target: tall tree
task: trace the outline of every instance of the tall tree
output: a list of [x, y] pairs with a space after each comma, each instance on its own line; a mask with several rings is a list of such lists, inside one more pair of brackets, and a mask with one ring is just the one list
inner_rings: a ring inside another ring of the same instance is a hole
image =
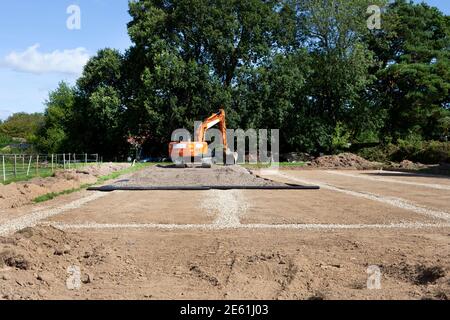
[[[77, 82], [77, 107], [74, 111], [74, 127], [73, 136], [74, 140], [79, 142], [79, 152], [85, 152], [100, 153], [108, 158], [113, 158], [118, 155], [124, 155], [126, 152], [126, 132], [124, 126], [123, 116], [126, 108], [123, 102], [123, 92], [122, 94], [123, 83], [122, 72], [124, 67], [122, 55], [116, 50], [110, 49], [103, 49], [90, 59], [85, 67], [82, 75]], [[79, 133], [76, 137], [74, 133]]]
[[[358, 106], [366, 88], [374, 79], [369, 71], [374, 62], [371, 52], [364, 42], [364, 35], [368, 32], [366, 11], [369, 5], [374, 4], [374, 1], [360, 0], [299, 0], [297, 4], [298, 18], [298, 42], [307, 48], [312, 62], [312, 69], [307, 81], [308, 90], [302, 92], [306, 97], [305, 101], [306, 105], [304, 115], [315, 120], [305, 127], [312, 132], [318, 131], [314, 150], [331, 151], [333, 135], [336, 127], [341, 122], [348, 124], [348, 130], [352, 130], [350, 123], [358, 112]], [[301, 130], [306, 138], [308, 131]], [[385, 1], [377, 1], [381, 5]], [[360, 123], [356, 126], [360, 127]]]
[[40, 150], [46, 152], [51, 153], [75, 151], [73, 150], [76, 146], [70, 138], [74, 118], [73, 115], [75, 108], [75, 93], [74, 89], [64, 82], [61, 82], [56, 90], [50, 92], [49, 97], [46, 102], [45, 121], [42, 127], [40, 128], [39, 133], [35, 142]]
[[412, 134], [428, 139], [437, 138], [443, 134], [438, 121], [447, 115], [450, 102], [450, 17], [442, 14], [439, 10], [424, 3], [416, 4], [402, 0], [398, 0], [388, 6], [383, 18], [383, 29], [373, 34], [368, 41], [379, 63], [379, 68], [375, 70], [378, 80], [374, 89], [379, 103], [383, 105], [388, 115], [384, 131], [385, 135], [400, 138]]

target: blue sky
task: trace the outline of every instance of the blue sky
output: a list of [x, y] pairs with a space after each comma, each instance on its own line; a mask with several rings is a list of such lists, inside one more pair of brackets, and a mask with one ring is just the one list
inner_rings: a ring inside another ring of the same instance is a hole
[[[126, 24], [131, 20], [128, 14], [128, 0], [0, 0], [0, 119], [4, 119], [12, 113], [21, 111], [32, 112], [39, 112], [45, 110], [44, 102], [50, 90], [54, 90], [59, 82], [63, 80], [74, 83], [79, 74], [80, 68], [89, 55], [94, 55], [98, 49], [106, 47], [116, 48], [123, 51], [131, 45], [127, 32]], [[67, 13], [67, 8], [71, 5], [78, 5], [81, 11], [81, 30], [69, 30], [66, 25], [67, 20], [72, 15]]]
[[[83, 65], [90, 56], [95, 54], [98, 49], [110, 47], [123, 51], [131, 45], [127, 32], [126, 25], [130, 19], [127, 11], [128, 7], [128, 0], [0, 0], [0, 119], [4, 119], [14, 112], [42, 112], [45, 108], [44, 103], [49, 91], [54, 90], [59, 82], [63, 80], [73, 84], [81, 71]], [[81, 11], [81, 30], [68, 30], [66, 23], [70, 16], [67, 12], [67, 8], [72, 5], [77, 5]], [[450, 14], [450, 2], [445, 0], [429, 0], [425, 2], [440, 8], [445, 14]]]

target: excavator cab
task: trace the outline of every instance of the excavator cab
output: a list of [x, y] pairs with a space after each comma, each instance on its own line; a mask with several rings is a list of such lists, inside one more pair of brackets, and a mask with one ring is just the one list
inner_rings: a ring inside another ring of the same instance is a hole
[[223, 156], [224, 164], [230, 163], [235, 164], [237, 160], [237, 154], [230, 151], [227, 144], [226, 122], [225, 111], [221, 108], [219, 112], [212, 115], [203, 121], [196, 131], [195, 137], [196, 137], [195, 141], [186, 141], [171, 142], [169, 145], [169, 155], [177, 167], [185, 167], [189, 163], [195, 163], [197, 159], [201, 159], [201, 166], [207, 168], [211, 168], [216, 158], [214, 155], [215, 150], [211, 151], [212, 155], [208, 155], [209, 151], [208, 144], [205, 140], [206, 131], [217, 124], [222, 135], [223, 151]]

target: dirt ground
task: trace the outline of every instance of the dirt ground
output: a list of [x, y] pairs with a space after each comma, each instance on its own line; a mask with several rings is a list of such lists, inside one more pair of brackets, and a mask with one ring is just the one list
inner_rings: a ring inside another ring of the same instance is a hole
[[81, 169], [63, 170], [56, 171], [53, 177], [41, 178], [35, 178], [28, 181], [13, 183], [5, 185], [0, 184], [0, 209], [4, 209], [15, 208], [31, 202], [38, 197], [50, 193], [56, 193], [66, 190], [78, 188], [84, 184], [96, 183], [97, 178], [125, 168], [130, 164], [119, 164], [105, 163], [100, 165], [87, 166]]
[[[55, 199], [39, 206], [27, 206], [0, 213], [0, 293], [0, 299], [393, 299], [449, 299], [450, 293], [450, 178], [379, 171], [323, 170], [284, 170], [280, 171], [257, 171], [259, 175], [281, 183], [308, 183], [320, 185], [321, 190], [137, 191], [119, 191], [104, 193], [85, 191]], [[153, 181], [148, 172], [119, 179], [128, 183]], [[380, 273], [380, 289], [369, 289], [367, 283], [375, 267]], [[80, 285], [70, 291], [74, 269], [80, 270]], [[184, 179], [182, 171], [173, 171], [177, 179]], [[17, 225], [29, 227], [15, 233]], [[219, 179], [210, 170], [211, 179]]]
[[383, 164], [376, 162], [372, 162], [365, 159], [357, 155], [350, 153], [344, 153], [336, 155], [330, 155], [319, 157], [313, 160], [310, 165], [314, 168], [334, 168], [343, 169], [347, 168], [360, 170], [364, 170], [382, 168]]

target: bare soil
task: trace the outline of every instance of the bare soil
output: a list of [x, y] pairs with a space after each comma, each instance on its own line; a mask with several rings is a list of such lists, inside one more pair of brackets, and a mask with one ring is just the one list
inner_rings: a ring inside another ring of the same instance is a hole
[[[316, 181], [330, 188], [304, 191], [244, 190], [110, 192], [101, 197], [42, 220], [41, 224], [0, 239], [0, 299], [434, 299], [447, 300], [450, 296], [450, 232], [448, 214], [450, 207], [449, 178], [375, 171], [326, 170], [284, 171], [282, 177], [265, 175], [278, 183], [293, 182], [297, 179]], [[179, 179], [189, 183], [209, 183], [218, 177], [206, 169], [147, 169], [126, 178], [132, 181], [142, 179], [143, 183], [176, 183]], [[45, 206], [61, 208], [81, 198], [97, 194], [84, 191], [56, 199]], [[379, 266], [381, 273], [381, 290], [371, 290], [367, 288], [369, 266]], [[66, 285], [71, 265], [81, 269], [81, 288], [71, 291]], [[442, 213], [442, 219], [416, 211], [417, 206]], [[38, 207], [28, 206], [22, 214], [24, 218]], [[226, 180], [219, 174], [219, 183], [243, 181]], [[377, 201], [366, 198], [369, 194], [378, 196]], [[0, 221], [0, 225], [8, 220], [5, 212]], [[402, 199], [411, 205], [404, 208]], [[186, 171], [191, 178], [182, 177]]]
[[[431, 236], [416, 231], [403, 233], [400, 237], [396, 231], [384, 232], [353, 231], [320, 233], [316, 232], [301, 233], [290, 231], [261, 231], [249, 233], [245, 231], [211, 232], [176, 232], [135, 230], [131, 237], [128, 231], [95, 231], [79, 233], [68, 233], [49, 227], [27, 229], [8, 238], [2, 238], [0, 249], [0, 299], [280, 299], [448, 299], [450, 295], [450, 285], [448, 246], [448, 234], [440, 232]], [[367, 290], [367, 267], [373, 264], [380, 266], [382, 273], [382, 290]], [[81, 289], [68, 291], [66, 284], [69, 275], [66, 268], [73, 265], [81, 268]]]
[[343, 154], [318, 157], [311, 162], [311, 166], [315, 168], [329, 168], [344, 169], [346, 168], [362, 170], [381, 168], [382, 164], [381, 163], [373, 162], [367, 160], [357, 155], [350, 153], [341, 153]]
[[35, 178], [28, 181], [13, 183], [6, 185], [0, 185], [0, 209], [16, 208], [23, 205], [31, 203], [37, 197], [50, 193], [55, 193], [78, 188], [84, 184], [95, 183], [100, 176], [104, 176], [116, 171], [126, 168], [130, 164], [120, 164], [104, 163], [106, 164], [87, 166], [81, 169], [63, 170], [59, 170], [55, 172], [53, 177], [39, 178]]

